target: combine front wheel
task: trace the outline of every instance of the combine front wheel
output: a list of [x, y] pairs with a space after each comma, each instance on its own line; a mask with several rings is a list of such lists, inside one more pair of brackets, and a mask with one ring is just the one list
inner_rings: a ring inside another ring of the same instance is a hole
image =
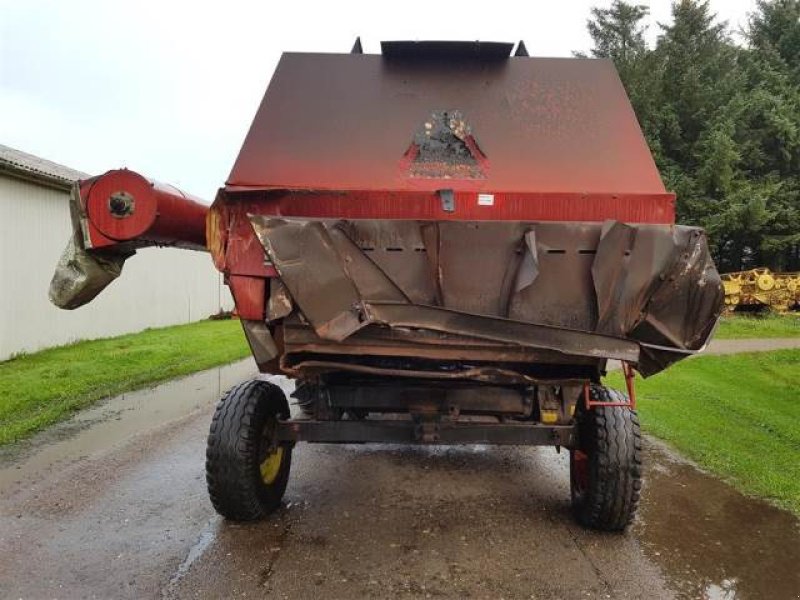
[[[638, 504], [641, 486], [641, 437], [637, 413], [628, 406], [595, 406], [588, 409], [581, 405], [577, 413], [579, 432], [579, 446], [570, 451], [570, 470], [572, 505], [577, 520], [586, 527], [609, 531], [621, 531], [632, 521]], [[610, 403], [627, 403], [627, 397], [620, 392], [592, 384], [590, 391], [592, 401]]]
[[213, 418], [208, 439], [206, 468], [207, 482], [211, 502], [218, 513], [231, 520], [248, 521], [261, 519], [278, 508], [287, 484], [291, 462], [292, 445], [288, 443], [276, 443], [274, 434], [278, 418], [289, 418], [289, 408], [286, 398], [279, 386], [260, 380], [251, 380], [238, 385], [227, 392], [220, 401]]

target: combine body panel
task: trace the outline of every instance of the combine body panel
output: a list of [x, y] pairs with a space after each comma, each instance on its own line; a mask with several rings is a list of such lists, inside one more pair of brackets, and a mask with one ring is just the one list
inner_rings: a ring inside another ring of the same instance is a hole
[[[674, 195], [665, 190], [612, 62], [601, 60], [510, 57], [511, 44], [443, 42], [384, 42], [382, 55], [289, 53], [283, 55], [227, 182], [201, 224], [206, 209], [186, 195], [123, 170], [81, 183], [74, 196], [77, 249], [82, 258], [123, 261], [141, 244], [205, 245], [231, 288], [245, 332], [261, 372], [297, 378], [296, 396], [305, 418], [291, 418], [283, 396], [266, 382], [252, 382], [231, 390], [219, 409], [239, 415], [267, 441], [256, 447], [224, 448], [232, 434], [215, 419], [209, 443], [209, 486], [216, 509], [230, 518], [256, 518], [273, 509], [282, 494], [294, 442], [508, 443], [566, 446], [571, 452], [573, 505], [579, 520], [592, 527], [622, 529], [633, 515], [639, 491], [639, 442], [633, 391], [633, 369], [646, 377], [703, 348], [722, 310], [723, 290], [701, 229], [674, 225]], [[609, 358], [622, 361], [630, 394], [626, 396], [599, 386]], [[228, 462], [234, 455], [260, 473], [259, 483], [232, 478]], [[62, 304], [72, 307], [90, 295], [82, 293]]]

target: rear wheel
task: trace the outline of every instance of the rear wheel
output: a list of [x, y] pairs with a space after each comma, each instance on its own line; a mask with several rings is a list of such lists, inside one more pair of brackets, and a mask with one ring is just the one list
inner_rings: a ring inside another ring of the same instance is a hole
[[278, 508], [287, 485], [291, 462], [292, 444], [287, 442], [278, 443], [275, 438], [277, 420], [289, 418], [289, 407], [285, 396], [279, 387], [262, 380], [251, 380], [235, 386], [224, 395], [217, 406], [211, 425], [207, 448], [206, 474], [210, 499], [217, 512], [226, 518], [239, 521], [251, 521], [263, 518]]
[[[641, 487], [641, 436], [638, 417], [635, 411], [627, 407], [596, 406], [590, 409], [580, 406], [577, 415], [579, 431], [579, 445], [570, 452], [570, 472], [572, 505], [575, 516], [582, 525], [595, 529], [610, 531], [622, 531], [632, 520], [638, 506]], [[592, 385], [590, 391], [593, 400], [605, 402], [627, 402], [627, 397], [620, 392], [597, 385]]]

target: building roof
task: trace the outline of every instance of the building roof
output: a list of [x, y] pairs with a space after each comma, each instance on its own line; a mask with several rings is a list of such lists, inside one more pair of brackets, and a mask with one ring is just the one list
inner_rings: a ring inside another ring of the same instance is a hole
[[50, 186], [67, 189], [77, 180], [88, 178], [88, 174], [70, 168], [7, 146], [0, 144], [0, 174], [5, 174]]

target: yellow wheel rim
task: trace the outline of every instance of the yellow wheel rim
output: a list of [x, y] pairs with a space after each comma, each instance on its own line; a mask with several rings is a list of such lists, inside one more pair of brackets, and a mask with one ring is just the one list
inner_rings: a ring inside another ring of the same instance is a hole
[[278, 474], [282, 462], [283, 452], [283, 446], [279, 446], [271, 454], [267, 456], [260, 466], [260, 472], [263, 482], [268, 485], [274, 482]]

